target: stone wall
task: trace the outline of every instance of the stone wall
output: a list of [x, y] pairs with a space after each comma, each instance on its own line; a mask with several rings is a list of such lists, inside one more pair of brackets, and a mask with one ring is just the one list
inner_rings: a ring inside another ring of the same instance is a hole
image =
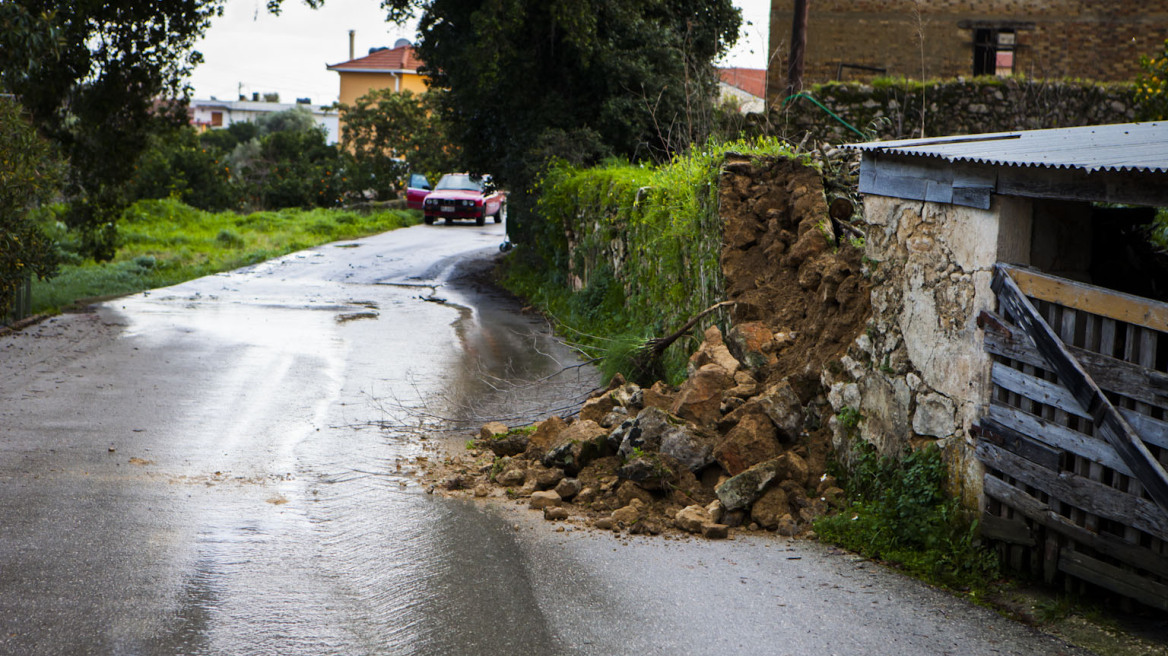
[[937, 136], [1068, 127], [1129, 122], [1136, 118], [1132, 87], [1128, 85], [1102, 85], [1086, 83], [978, 78], [925, 84], [907, 81], [882, 80], [875, 84], [849, 83], [823, 85], [812, 88], [810, 95], [865, 135], [856, 134], [807, 99], [797, 99], [779, 111], [773, 111], [769, 119], [773, 130], [796, 142], [809, 132], [815, 139], [832, 143], [847, 143], [868, 140], [920, 137], [924, 123], [924, 136]]
[[[1015, 26], [1017, 43], [1014, 71], [1027, 77], [1052, 79], [1071, 77], [1103, 81], [1128, 81], [1138, 73], [1139, 56], [1158, 52], [1168, 34], [1168, 0], [1125, 0], [1107, 3], [1095, 0], [816, 0], [811, 5], [808, 22], [805, 85], [836, 80], [841, 62], [885, 69], [887, 76], [925, 79], [973, 75], [975, 27], [983, 26]], [[768, 81], [768, 104], [775, 105], [785, 88], [794, 0], [772, 0]], [[871, 73], [845, 68], [841, 80], [870, 79]]]
[[[859, 411], [859, 435], [889, 456], [926, 441], [939, 440], [950, 457], [954, 490], [968, 507], [976, 507], [981, 493], [981, 471], [973, 456], [972, 428], [989, 400], [989, 359], [982, 349], [982, 332], [976, 324], [979, 311], [995, 307], [990, 285], [993, 265], [1001, 260], [1026, 264], [1030, 248], [1030, 202], [1013, 198], [997, 197], [989, 210], [873, 196], [864, 199], [868, 235], [865, 255], [872, 283], [872, 315], [867, 332], [855, 340], [839, 371], [825, 371], [823, 380], [836, 413], [848, 406]], [[837, 418], [832, 420], [837, 442], [842, 442], [846, 431]]]

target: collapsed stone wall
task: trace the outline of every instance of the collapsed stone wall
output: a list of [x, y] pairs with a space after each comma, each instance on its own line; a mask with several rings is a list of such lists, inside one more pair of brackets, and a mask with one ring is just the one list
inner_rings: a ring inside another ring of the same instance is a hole
[[[859, 249], [832, 231], [821, 172], [795, 159], [732, 157], [722, 166], [717, 201], [726, 299], [734, 304], [724, 331], [714, 324], [705, 328], [700, 347], [689, 356], [686, 380], [676, 387], [661, 381], [645, 388], [616, 377], [608, 388], [591, 396], [574, 419], [551, 418], [523, 431], [498, 424], [484, 426], [474, 464], [459, 462], [460, 470], [441, 485], [450, 490], [473, 490], [477, 496], [503, 495], [527, 499], [551, 521], [585, 517], [596, 527], [653, 533], [674, 528], [715, 538], [735, 528], [774, 530], [789, 536], [809, 529], [813, 520], [844, 499], [828, 472], [833, 436], [826, 422], [832, 410], [820, 378], [822, 370], [837, 363], [868, 321], [870, 296]], [[588, 251], [607, 258], [611, 250]]]
[[877, 85], [852, 82], [816, 85], [810, 89], [809, 94], [848, 123], [869, 136], [862, 137], [829, 116], [819, 107], [804, 99], [798, 99], [783, 107], [775, 107], [769, 119], [773, 130], [797, 140], [809, 132], [814, 140], [836, 143], [920, 137], [923, 122], [926, 136], [954, 135], [1120, 123], [1133, 121], [1137, 118], [1133, 85], [1024, 79], [961, 78], [929, 83], [885, 81]]

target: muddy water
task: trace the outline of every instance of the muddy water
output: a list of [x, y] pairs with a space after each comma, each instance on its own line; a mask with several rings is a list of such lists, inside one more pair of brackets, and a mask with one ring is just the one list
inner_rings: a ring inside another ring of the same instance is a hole
[[560, 651], [534, 599], [513, 527], [495, 515], [427, 494], [416, 476], [442, 438], [431, 430], [450, 417], [475, 422], [481, 412], [522, 414], [593, 382], [578, 372], [534, 384], [572, 362], [572, 355], [548, 338], [543, 325], [478, 284], [503, 234], [498, 226], [482, 227], [420, 227], [349, 244], [328, 246], [241, 271], [113, 302], [99, 312], [110, 336], [96, 345], [67, 339], [77, 317], [65, 317], [0, 345], [6, 375], [15, 374], [0, 393], [0, 526], [0, 653], [254, 654], [549, 652]]

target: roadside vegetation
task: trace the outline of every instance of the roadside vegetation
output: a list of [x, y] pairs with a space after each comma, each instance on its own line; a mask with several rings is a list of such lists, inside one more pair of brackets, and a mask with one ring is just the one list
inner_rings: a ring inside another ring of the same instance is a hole
[[[606, 379], [618, 372], [650, 382], [659, 377], [676, 384], [684, 378], [687, 359], [701, 333], [666, 351], [660, 362], [637, 362], [646, 353], [648, 341], [668, 334], [723, 297], [720, 265], [721, 231], [717, 209], [718, 176], [726, 151], [757, 157], [792, 154], [789, 148], [776, 138], [747, 141], [713, 142], [661, 165], [639, 165], [613, 160], [596, 167], [577, 167], [560, 160], [537, 181], [538, 206], [528, 228], [533, 238], [517, 247], [503, 268], [502, 282], [508, 289], [530, 301], [553, 319], [561, 333], [588, 355], [597, 359]], [[582, 241], [574, 246], [576, 253], [588, 253], [603, 264], [589, 271], [583, 257], [570, 262], [567, 233]]]
[[85, 256], [74, 233], [60, 220], [63, 209], [59, 205], [42, 209], [35, 216], [42, 231], [57, 244], [57, 257], [62, 263], [55, 278], [33, 281], [33, 312], [53, 312], [69, 306], [78, 300], [120, 295], [170, 285], [206, 275], [245, 266], [324, 243], [361, 237], [419, 223], [418, 212], [402, 210], [363, 213], [332, 209], [287, 209], [240, 214], [233, 212], [211, 212], [195, 209], [175, 199], [140, 200], [126, 210], [118, 225], [116, 255], [110, 260], [100, 262]]
[[[905, 453], [901, 458], [881, 457], [869, 443], [855, 440], [847, 465], [837, 472], [847, 494], [847, 502], [839, 512], [816, 521], [815, 528], [821, 539], [874, 559], [894, 564], [904, 571], [934, 584], [968, 592], [974, 597], [984, 593], [998, 577], [997, 554], [981, 545], [976, 522], [971, 523], [955, 498], [946, 491], [947, 469], [941, 450], [934, 445]], [[841, 423], [847, 423], [847, 413], [841, 413]]]

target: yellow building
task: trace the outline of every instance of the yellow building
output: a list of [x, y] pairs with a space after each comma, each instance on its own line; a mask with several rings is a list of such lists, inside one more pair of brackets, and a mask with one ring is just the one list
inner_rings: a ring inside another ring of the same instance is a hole
[[371, 49], [367, 56], [352, 59], [342, 63], [327, 66], [327, 69], [338, 73], [340, 77], [339, 102], [343, 104], [354, 105], [359, 98], [374, 90], [391, 89], [398, 92], [410, 91], [416, 94], [424, 93], [427, 89], [425, 78], [418, 70], [422, 65], [409, 41], [402, 39], [392, 48]]

